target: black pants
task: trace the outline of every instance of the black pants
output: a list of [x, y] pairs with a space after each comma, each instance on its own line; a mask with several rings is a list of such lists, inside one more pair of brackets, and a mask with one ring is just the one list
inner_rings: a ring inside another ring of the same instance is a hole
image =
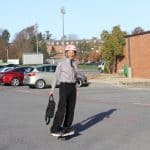
[[59, 101], [58, 106], [54, 119], [53, 124], [51, 128], [51, 132], [55, 132], [59, 131], [60, 127], [70, 127], [72, 124], [74, 115], [74, 111], [76, 102], [76, 87], [75, 83], [60, 83], [59, 92]]

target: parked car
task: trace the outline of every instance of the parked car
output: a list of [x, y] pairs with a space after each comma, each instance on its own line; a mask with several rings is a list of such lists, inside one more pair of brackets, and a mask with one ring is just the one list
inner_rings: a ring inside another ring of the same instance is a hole
[[25, 73], [27, 69], [28, 71], [30, 67], [19, 67], [3, 72], [0, 73], [0, 83], [4, 84], [4, 85], [8, 84], [14, 86], [16, 86], [23, 85], [24, 73]]
[[30, 67], [32, 68], [27, 74], [26, 72], [24, 78], [23, 83], [24, 85], [28, 85], [30, 88], [34, 88], [33, 87], [41, 89], [51, 85], [53, 78], [56, 67], [56, 65], [46, 64], [42, 65], [39, 65]]
[[98, 63], [99, 62], [94, 61], [90, 61], [85, 63], [87, 65], [96, 65], [97, 67]]
[[[42, 89], [46, 87], [50, 87], [53, 81], [54, 77], [54, 73], [56, 69], [57, 66], [54, 64], [45, 64], [43, 65], [33, 66], [31, 70], [29, 71], [31, 72], [25, 73], [25, 74], [23, 82], [24, 85], [28, 85], [31, 88], [36, 87], [34, 88]], [[87, 81], [87, 77], [81, 73], [78, 73], [77, 76], [77, 85], [81, 87], [82, 86], [86, 84], [88, 84]], [[59, 86], [59, 83], [57, 83], [57, 86]]]
[[83, 73], [82, 72], [78, 72], [77, 75], [77, 81], [76, 82], [78, 87], [87, 86], [89, 84], [87, 78], [87, 76]]
[[21, 67], [19, 65], [15, 64], [8, 64], [4, 66], [7, 67], [12, 67], [16, 68], [17, 67]]
[[98, 65], [98, 69], [101, 74], [104, 70], [105, 66], [105, 62], [104, 61], [100, 61]]
[[2, 65], [0, 65], [0, 69], [3, 68], [5, 67]]
[[0, 68], [0, 72], [5, 72], [10, 70], [14, 68], [15, 67], [3, 67], [5, 68]]

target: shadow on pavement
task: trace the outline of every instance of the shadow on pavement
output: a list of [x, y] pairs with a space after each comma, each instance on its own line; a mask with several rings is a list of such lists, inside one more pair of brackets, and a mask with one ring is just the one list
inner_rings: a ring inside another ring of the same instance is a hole
[[89, 128], [93, 126], [101, 121], [105, 118], [109, 118], [112, 113], [118, 109], [110, 109], [110, 110], [100, 113], [94, 115], [78, 123], [74, 125], [73, 124], [73, 128], [74, 128], [76, 133], [74, 135], [70, 136], [69, 140], [70, 139], [74, 137], [80, 136], [81, 135], [80, 131], [81, 132], [88, 129]]

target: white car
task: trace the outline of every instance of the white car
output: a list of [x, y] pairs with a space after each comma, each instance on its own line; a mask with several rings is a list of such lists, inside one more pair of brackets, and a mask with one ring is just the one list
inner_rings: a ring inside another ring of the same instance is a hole
[[98, 69], [100, 73], [104, 71], [105, 66], [105, 62], [104, 61], [100, 61], [98, 65]]
[[[54, 78], [54, 73], [56, 69], [57, 65], [51, 64], [47, 64], [43, 65], [39, 65], [31, 67], [30, 67], [29, 71], [28, 69], [24, 75], [23, 85], [27, 85], [32, 88], [33, 87], [40, 89], [44, 89], [43, 88], [51, 86], [52, 83]], [[82, 73], [79, 73], [78, 71], [77, 76], [77, 86], [80, 87], [84, 85], [88, 85], [87, 77]], [[59, 83], [57, 83], [57, 88], [59, 85]]]
[[40, 89], [44, 88], [48, 86], [51, 86], [52, 81], [53, 81], [55, 69], [56, 69], [56, 65], [44, 64], [46, 65], [39, 65], [31, 67], [29, 71], [27, 70], [25, 74], [24, 73], [24, 77], [23, 84], [26, 85], [27, 85], [32, 88], [33, 87]]

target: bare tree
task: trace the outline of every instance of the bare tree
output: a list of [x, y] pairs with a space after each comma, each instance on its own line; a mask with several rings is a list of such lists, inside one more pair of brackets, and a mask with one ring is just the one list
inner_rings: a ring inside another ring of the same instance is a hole
[[33, 52], [33, 49], [36, 48], [36, 37], [35, 39], [36, 35], [36, 29], [34, 25], [29, 27], [28, 27], [22, 30], [18, 33], [17, 33], [15, 38], [13, 42], [13, 43], [17, 50], [19, 54], [18, 55], [20, 59], [20, 61], [22, 60], [22, 56], [23, 52]]

